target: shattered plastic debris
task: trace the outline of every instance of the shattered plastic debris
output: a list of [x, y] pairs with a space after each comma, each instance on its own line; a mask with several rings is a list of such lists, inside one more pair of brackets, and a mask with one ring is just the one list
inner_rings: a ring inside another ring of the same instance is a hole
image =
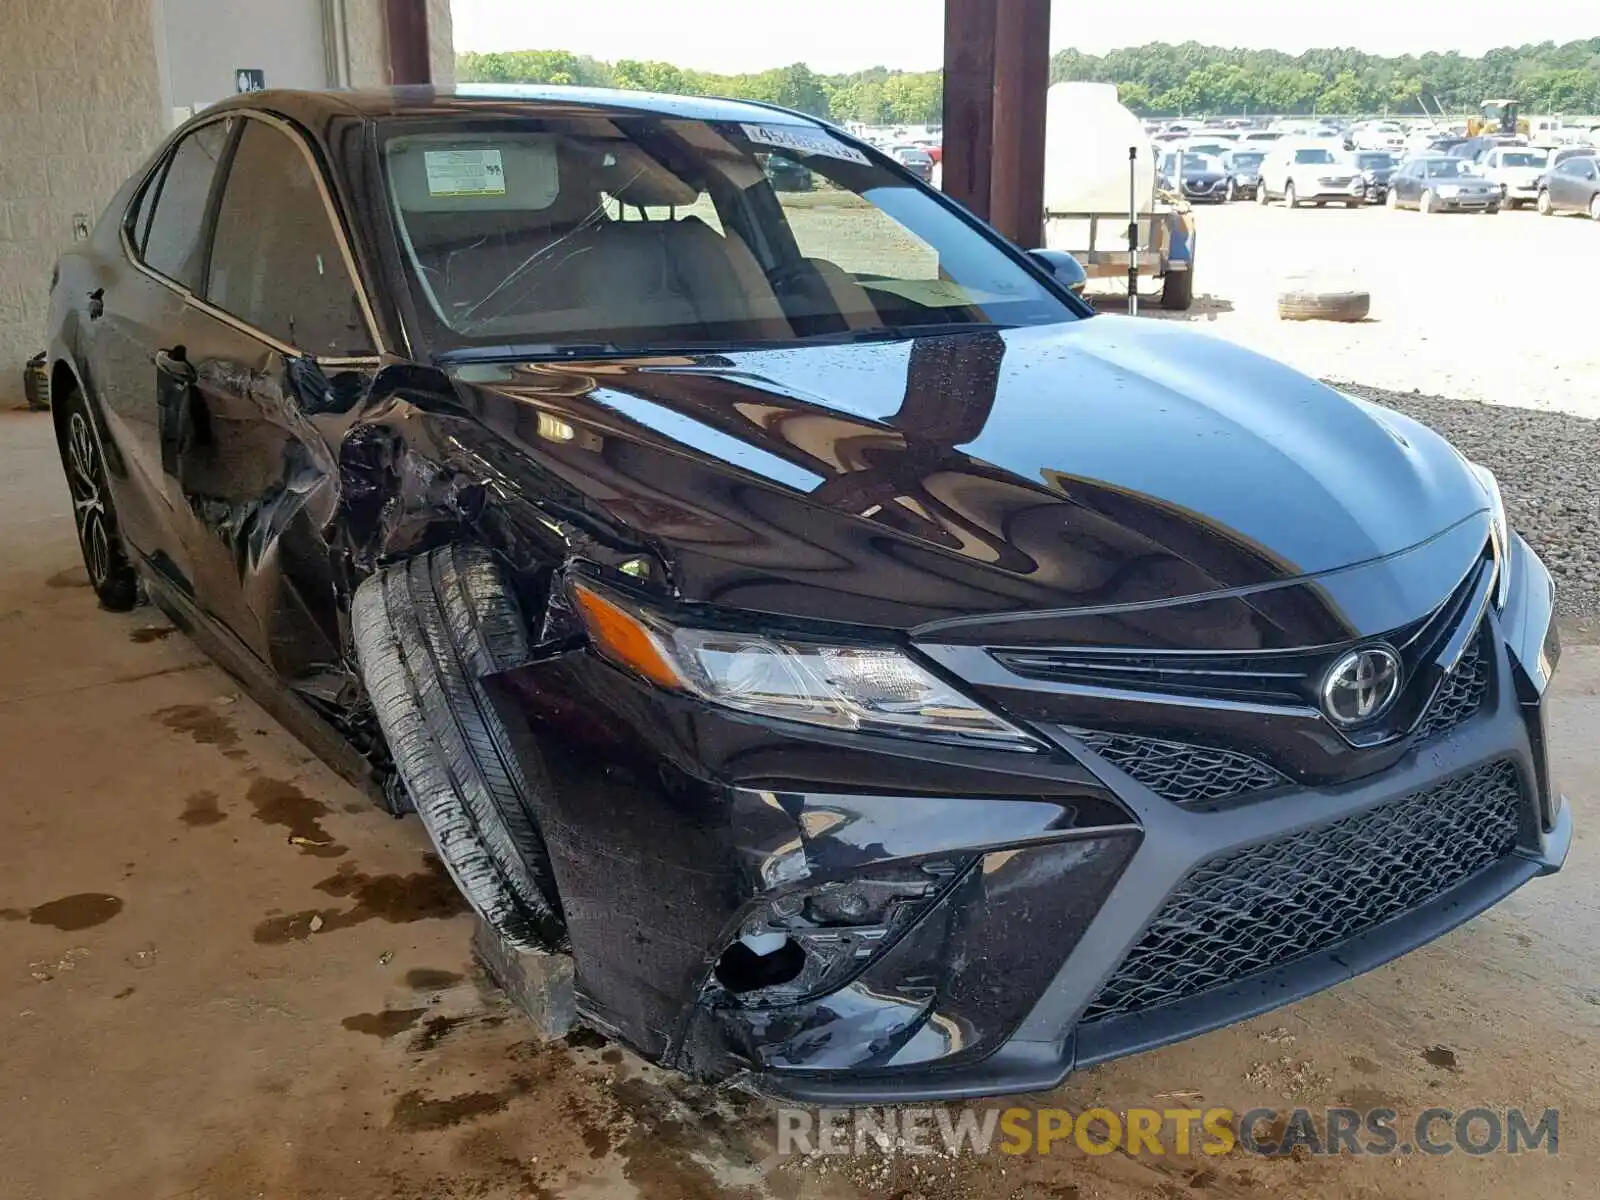
[[312, 933], [318, 932], [323, 928], [324, 924], [323, 918], [319, 915], [314, 915], [309, 922], [309, 928]]

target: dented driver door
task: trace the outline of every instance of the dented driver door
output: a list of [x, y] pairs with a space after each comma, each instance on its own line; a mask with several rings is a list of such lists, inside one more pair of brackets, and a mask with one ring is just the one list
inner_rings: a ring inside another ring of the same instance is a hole
[[246, 119], [217, 211], [204, 295], [185, 315], [181, 365], [169, 354], [162, 412], [172, 431], [173, 479], [188, 514], [187, 544], [198, 604], [283, 679], [304, 680], [340, 660], [331, 562], [324, 535], [339, 505], [337, 462], [315, 417], [328, 406], [329, 386], [321, 364], [337, 364], [336, 374], [347, 382], [375, 369], [372, 329], [314, 163], [294, 131], [272, 119]]

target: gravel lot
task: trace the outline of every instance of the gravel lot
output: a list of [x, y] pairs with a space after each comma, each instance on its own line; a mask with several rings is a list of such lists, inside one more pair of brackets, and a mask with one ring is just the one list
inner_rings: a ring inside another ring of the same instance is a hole
[[[1512, 519], [1557, 575], [1568, 634], [1586, 641], [1600, 636], [1600, 356], [1594, 306], [1586, 297], [1588, 281], [1600, 278], [1600, 224], [1581, 218], [1543, 218], [1530, 211], [1428, 217], [1378, 208], [1294, 210], [1243, 203], [1198, 209], [1197, 300], [1188, 314], [1166, 314], [1151, 305], [1143, 314], [1182, 320], [1280, 359], [1348, 390], [1401, 410], [1433, 427], [1498, 474]], [[1276, 295], [1285, 278], [1307, 273], [1334, 286], [1354, 284], [1372, 292], [1372, 316], [1360, 323], [1284, 322], [1276, 318]], [[1109, 312], [1118, 301], [1103, 293], [1096, 302]]]

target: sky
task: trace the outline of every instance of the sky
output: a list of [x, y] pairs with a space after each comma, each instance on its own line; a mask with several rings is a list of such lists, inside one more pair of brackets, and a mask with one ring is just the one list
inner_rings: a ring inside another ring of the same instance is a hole
[[[843, 73], [877, 65], [909, 70], [931, 69], [941, 64], [943, 0], [452, 0], [457, 50], [561, 49], [605, 59], [652, 59], [719, 73], [756, 71], [800, 61], [823, 73]], [[1561, 42], [1600, 35], [1600, 5], [1591, 0], [1550, 0], [1522, 7], [1495, 0], [1348, 0], [1327, 6], [1254, 0], [1054, 0], [1051, 51], [1071, 46], [1090, 53], [1157, 40], [1300, 51], [1316, 46], [1342, 45], [1384, 55], [1455, 50], [1475, 56], [1494, 46], [1551, 40]]]

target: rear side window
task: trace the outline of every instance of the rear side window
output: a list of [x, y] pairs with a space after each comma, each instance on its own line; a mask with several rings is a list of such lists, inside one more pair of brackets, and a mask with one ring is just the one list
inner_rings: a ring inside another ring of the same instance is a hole
[[355, 283], [346, 267], [339, 239], [310, 161], [289, 134], [260, 120], [247, 120], [218, 210], [207, 290], [208, 302], [289, 346], [317, 356], [337, 357], [363, 355], [373, 351]]
[[232, 121], [218, 121], [202, 126], [184, 138], [148, 186], [134, 218], [133, 239], [144, 262], [153, 270], [192, 290], [198, 290], [205, 257], [204, 230], [206, 213], [219, 163], [227, 143]]

